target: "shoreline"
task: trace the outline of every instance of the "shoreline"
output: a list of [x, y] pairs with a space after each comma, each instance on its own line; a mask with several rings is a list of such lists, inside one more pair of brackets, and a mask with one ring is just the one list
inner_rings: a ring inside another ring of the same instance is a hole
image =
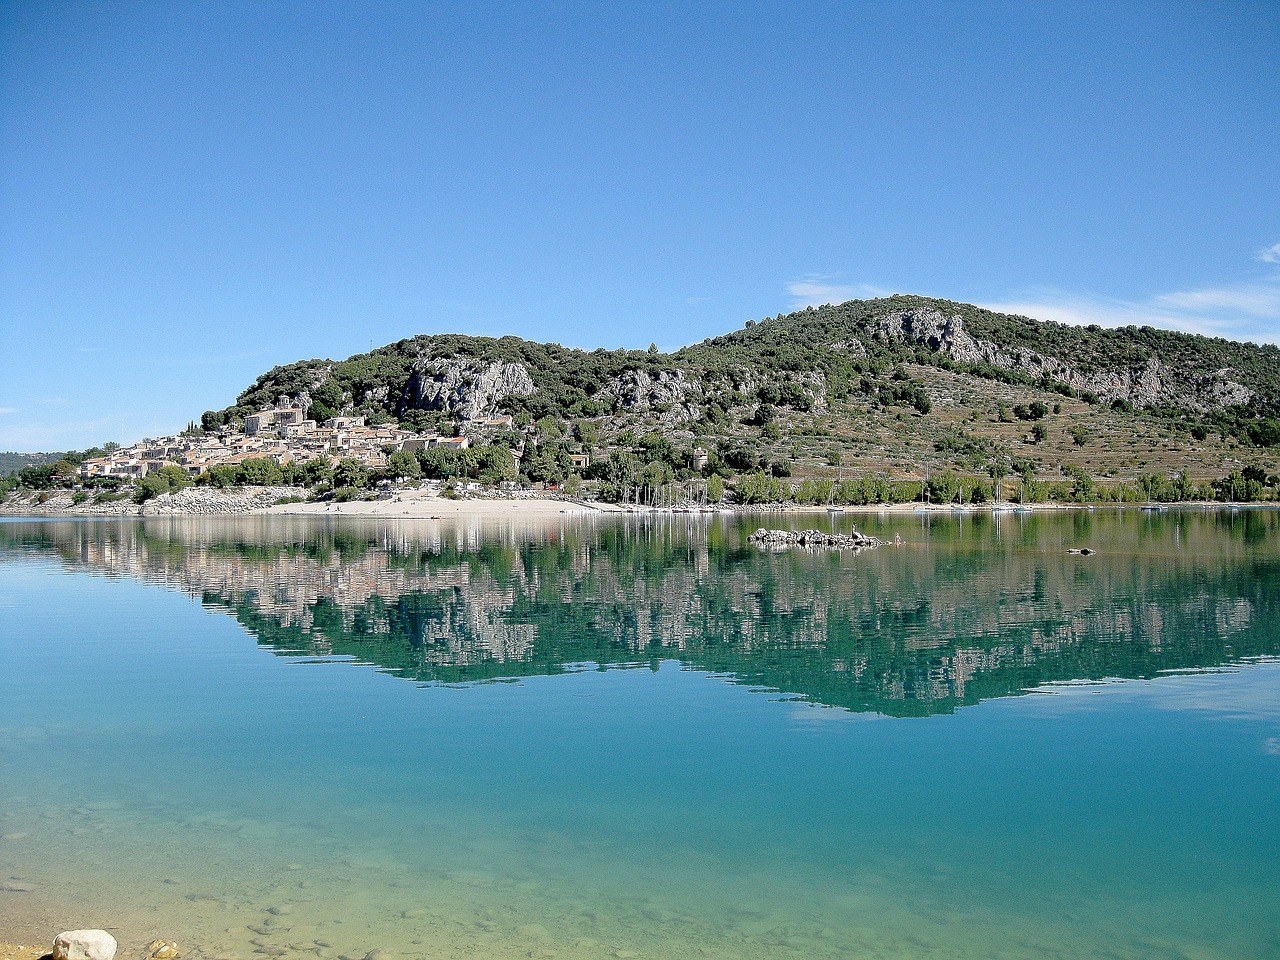
[[901, 514], [961, 515], [1102, 510], [1276, 509], [1280, 504], [1268, 502], [1238, 504], [1204, 501], [1152, 504], [1126, 503], [1045, 503], [923, 504], [918, 502], [831, 506], [802, 504], [722, 505], [715, 507], [638, 507], [586, 500], [575, 500], [546, 496], [444, 498], [429, 490], [404, 490], [386, 499], [341, 501], [308, 501], [277, 503], [280, 499], [301, 497], [307, 492], [298, 488], [278, 487], [217, 490], [190, 487], [177, 494], [166, 494], [140, 505], [130, 500], [73, 504], [69, 493], [59, 493], [38, 504], [34, 496], [0, 504], [0, 516], [39, 518], [140, 518], [198, 516], [259, 516], [348, 517], [444, 520], [549, 518], [555, 516], [663, 516], [686, 515], [709, 516], [817, 516]]

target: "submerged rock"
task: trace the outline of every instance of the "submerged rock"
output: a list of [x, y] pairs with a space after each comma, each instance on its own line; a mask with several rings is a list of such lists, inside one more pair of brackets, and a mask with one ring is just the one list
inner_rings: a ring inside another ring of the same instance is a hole
[[55, 960], [113, 960], [117, 949], [117, 942], [111, 934], [99, 929], [77, 930], [60, 933], [54, 940], [52, 955]]
[[176, 942], [157, 939], [147, 944], [146, 955], [151, 960], [175, 960], [181, 955]]

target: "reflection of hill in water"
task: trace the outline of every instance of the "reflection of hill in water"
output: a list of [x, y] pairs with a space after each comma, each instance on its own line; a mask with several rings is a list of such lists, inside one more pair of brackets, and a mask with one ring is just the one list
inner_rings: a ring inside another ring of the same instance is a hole
[[[744, 525], [582, 525], [487, 540], [471, 535], [429, 537], [389, 524], [360, 527], [53, 523], [0, 525], [0, 549], [52, 550], [69, 564], [171, 585], [233, 614], [264, 646], [283, 656], [352, 658], [414, 681], [462, 683], [561, 673], [589, 665], [636, 665], [667, 659], [824, 704], [902, 716], [938, 713], [1056, 680], [1145, 676], [1280, 653], [1280, 569], [1275, 551], [1262, 547], [1280, 527], [1273, 512], [1244, 515], [1193, 514], [1149, 520], [1136, 514], [1036, 518], [1036, 527], [996, 538], [990, 519], [961, 532], [944, 520], [904, 549], [861, 554], [762, 553], [746, 544]], [[1056, 545], [1082, 536], [1107, 545], [1097, 557], [1073, 558]]]

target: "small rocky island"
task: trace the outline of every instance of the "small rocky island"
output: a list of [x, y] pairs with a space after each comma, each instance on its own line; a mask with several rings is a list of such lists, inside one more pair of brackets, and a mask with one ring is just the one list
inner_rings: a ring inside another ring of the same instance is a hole
[[885, 542], [876, 537], [863, 534], [855, 529], [848, 534], [826, 533], [816, 530], [786, 530], [759, 528], [748, 537], [751, 542], [763, 547], [822, 547], [846, 549], [869, 549], [885, 545]]

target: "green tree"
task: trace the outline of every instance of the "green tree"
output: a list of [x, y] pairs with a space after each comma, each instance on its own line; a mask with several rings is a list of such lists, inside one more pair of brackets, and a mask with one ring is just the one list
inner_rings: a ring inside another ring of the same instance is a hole
[[233, 485], [237, 482], [237, 471], [235, 466], [231, 464], [216, 464], [211, 466], [197, 477], [196, 482], [202, 485], [206, 485], [219, 489], [224, 489]]
[[358, 460], [351, 458], [344, 458], [338, 464], [334, 472], [333, 485], [338, 488], [348, 487], [357, 488], [364, 487], [369, 481], [370, 475], [368, 469]]
[[155, 473], [166, 481], [170, 492], [177, 492], [191, 485], [192, 481], [187, 472], [180, 466], [176, 464], [165, 464]]
[[283, 472], [275, 462], [266, 458], [250, 458], [241, 462], [237, 470], [237, 481], [242, 484], [261, 486], [281, 484], [283, 477]]
[[153, 498], [169, 492], [168, 483], [157, 474], [151, 473], [142, 477], [138, 483], [135, 499], [138, 503], [144, 503]]
[[536, 421], [536, 428], [540, 437], [549, 440], [559, 440], [563, 435], [563, 425], [561, 421], [555, 417], [551, 416], [545, 416]]
[[394, 452], [389, 456], [386, 471], [387, 476], [394, 479], [416, 479], [422, 476], [422, 468], [414, 451], [401, 449]]
[[927, 486], [929, 501], [939, 503], [948, 503], [956, 501], [962, 491], [962, 487], [957, 477], [949, 471], [941, 471], [931, 475]]
[[599, 429], [596, 423], [585, 420], [580, 420], [575, 423], [574, 429], [575, 435], [582, 445], [589, 450], [598, 442], [599, 436]]
[[517, 480], [519, 473], [519, 466], [513, 453], [504, 447], [490, 446], [478, 451], [477, 462], [477, 475], [479, 480], [486, 485], [495, 486], [503, 482]]
[[1009, 466], [1008, 462], [1004, 456], [997, 456], [991, 460], [987, 468], [987, 471], [993, 482], [993, 496], [998, 501], [1001, 495], [1003, 478], [1009, 474]]
[[304, 484], [311, 487], [320, 487], [332, 483], [333, 477], [333, 466], [327, 457], [322, 456], [302, 464], [303, 478]]
[[190, 485], [191, 481], [186, 472], [177, 464], [167, 464], [145, 475], [139, 482], [135, 499], [140, 503], [167, 493], [175, 493]]
[[717, 474], [712, 474], [707, 481], [707, 491], [708, 501], [712, 503], [718, 503], [723, 500], [725, 488], [723, 479]]
[[1076, 502], [1086, 502], [1092, 499], [1094, 495], [1094, 482], [1088, 471], [1081, 467], [1073, 465], [1069, 465], [1063, 469], [1072, 480], [1071, 497]]

